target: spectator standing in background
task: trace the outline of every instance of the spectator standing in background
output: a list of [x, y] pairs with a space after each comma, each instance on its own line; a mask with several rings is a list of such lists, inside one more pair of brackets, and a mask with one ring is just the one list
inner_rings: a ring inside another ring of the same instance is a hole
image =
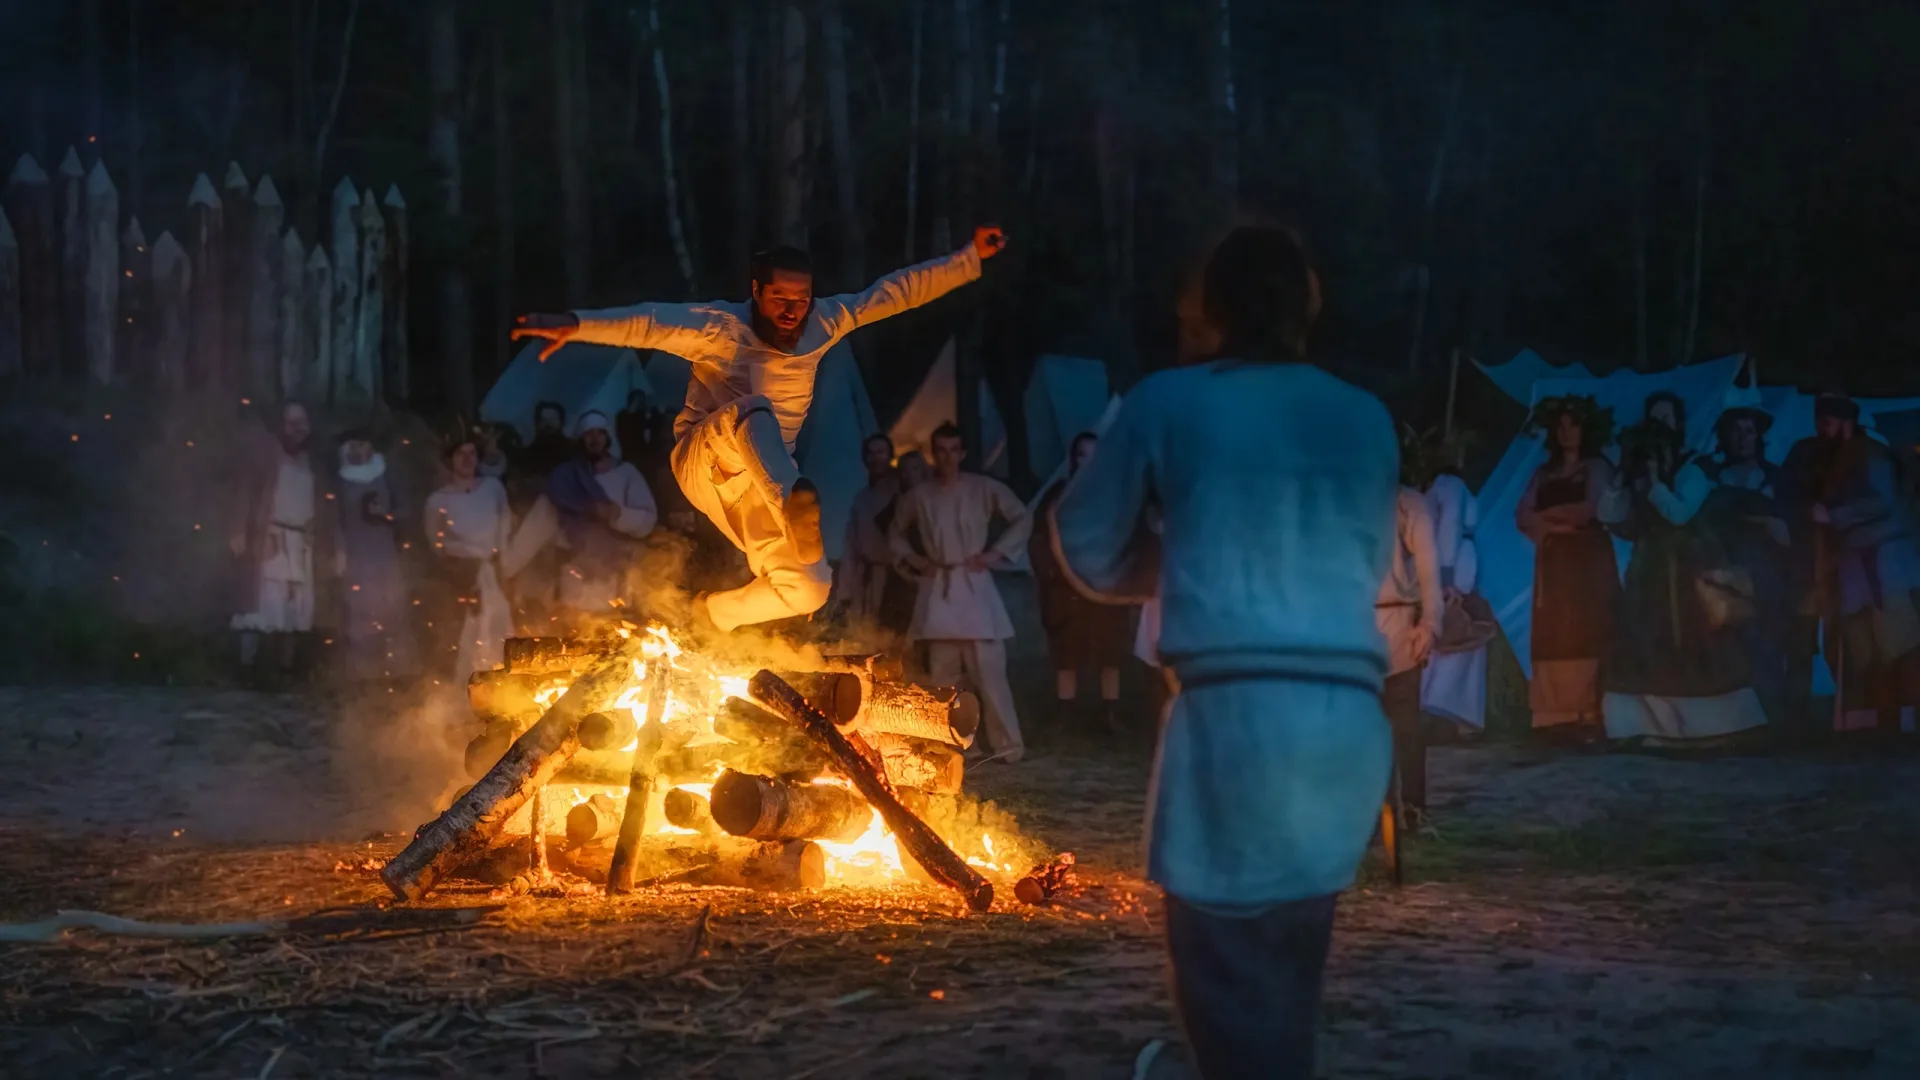
[[410, 597], [401, 564], [396, 507], [384, 455], [376, 451], [370, 434], [356, 429], [340, 438], [336, 505], [340, 520], [340, 547], [344, 557], [343, 590], [344, 610], [342, 659], [345, 675], [355, 683], [386, 684], [390, 693], [395, 683], [410, 679], [418, 673], [417, 649], [411, 630]]
[[326, 489], [327, 465], [313, 461], [311, 416], [303, 404], [289, 400], [281, 409], [279, 426], [271, 450], [250, 456], [228, 544], [237, 561], [238, 591], [231, 627], [239, 632], [240, 661], [246, 681], [261, 683], [260, 659], [264, 647], [274, 670], [266, 682], [278, 682], [292, 675], [301, 658], [301, 645], [323, 620], [322, 586], [337, 578], [341, 570], [336, 513]]

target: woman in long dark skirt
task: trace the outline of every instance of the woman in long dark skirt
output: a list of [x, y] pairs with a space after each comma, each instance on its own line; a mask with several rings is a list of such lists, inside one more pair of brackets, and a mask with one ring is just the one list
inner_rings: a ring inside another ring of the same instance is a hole
[[1613, 638], [1614, 613], [1621, 588], [1612, 541], [1599, 519], [1600, 504], [1614, 486], [1613, 470], [1599, 452], [1611, 436], [1611, 411], [1601, 410], [1591, 397], [1567, 397], [1544, 400], [1535, 409], [1532, 425], [1547, 432], [1549, 460], [1535, 472], [1515, 514], [1519, 530], [1536, 544], [1531, 643], [1533, 670], [1530, 693], [1534, 729], [1559, 729], [1584, 739], [1596, 738], [1601, 720], [1600, 666]]

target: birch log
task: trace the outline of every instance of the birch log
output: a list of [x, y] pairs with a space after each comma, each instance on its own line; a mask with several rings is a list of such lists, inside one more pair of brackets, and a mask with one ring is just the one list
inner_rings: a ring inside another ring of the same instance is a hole
[[19, 377], [23, 372], [22, 357], [20, 287], [20, 254], [18, 240], [4, 211], [0, 208], [0, 382], [10, 381]]
[[55, 189], [60, 241], [59, 254], [59, 373], [70, 376], [85, 370], [85, 348], [87, 232], [85, 213], [85, 171], [75, 149], [70, 146], [57, 171]]
[[243, 397], [259, 391], [255, 383], [247, 329], [251, 301], [250, 282], [252, 271], [251, 185], [238, 164], [230, 161], [221, 184], [221, 200], [224, 211], [225, 243], [222, 282], [224, 317], [222, 353], [227, 387], [237, 389]]
[[183, 375], [186, 384], [203, 387], [222, 385], [227, 368], [221, 355], [224, 347], [224, 222], [222, 202], [205, 173], [198, 175], [188, 199], [189, 218], [188, 251], [192, 265], [191, 314], [189, 321], [188, 363]]
[[306, 262], [307, 297], [303, 305], [307, 313], [310, 342], [310, 363], [306, 373], [306, 393], [310, 400], [318, 402], [328, 401], [333, 385], [333, 300], [335, 283], [332, 266], [325, 248], [316, 241]]
[[330, 256], [333, 278], [330, 312], [331, 354], [329, 399], [337, 404], [349, 400], [353, 383], [360, 269], [358, 229], [359, 194], [350, 177], [343, 177], [332, 195]]
[[408, 326], [410, 243], [408, 208], [397, 186], [390, 184], [381, 202], [387, 229], [387, 254], [384, 271], [383, 356], [384, 366], [383, 383], [391, 400], [402, 403], [408, 399], [411, 382], [410, 357], [408, 345]]
[[152, 248], [152, 375], [155, 385], [165, 391], [177, 393], [185, 388], [191, 335], [191, 316], [193, 271], [190, 256], [170, 232], [162, 232]]
[[279, 398], [281, 391], [279, 348], [281, 234], [285, 213], [284, 205], [270, 175], [262, 176], [253, 192], [246, 235], [248, 259], [246, 264], [247, 288], [246, 331], [249, 390], [263, 399]]
[[286, 230], [277, 247], [276, 286], [278, 311], [276, 352], [278, 389], [282, 399], [304, 398], [307, 394], [306, 380], [312, 369], [314, 340], [310, 312], [311, 293], [308, 286], [306, 249], [296, 229]]
[[50, 379], [58, 370], [58, 247], [51, 186], [47, 175], [32, 154], [22, 154], [12, 171], [2, 200], [19, 247], [19, 294], [21, 325], [21, 366], [27, 376]]
[[121, 272], [115, 361], [118, 378], [148, 387], [153, 384], [153, 295], [152, 254], [138, 218], [133, 216], [119, 238]]
[[386, 253], [386, 230], [378, 199], [370, 187], [362, 195], [359, 206], [360, 271], [358, 303], [354, 347], [355, 364], [354, 375], [358, 393], [371, 402], [384, 397], [382, 351], [384, 307], [384, 260]]
[[85, 361], [88, 380], [95, 385], [110, 385], [115, 375], [115, 342], [118, 335], [120, 293], [122, 278], [118, 235], [118, 193], [103, 163], [97, 162], [86, 178], [84, 216], [85, 263], [83, 303]]

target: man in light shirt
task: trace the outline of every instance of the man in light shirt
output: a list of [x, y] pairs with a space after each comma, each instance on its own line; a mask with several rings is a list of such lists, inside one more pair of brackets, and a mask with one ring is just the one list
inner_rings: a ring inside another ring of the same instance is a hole
[[696, 601], [720, 631], [812, 613], [825, 605], [831, 589], [831, 571], [822, 541], [818, 490], [799, 473], [792, 452], [811, 403], [818, 366], [828, 349], [860, 327], [928, 303], [980, 277], [981, 261], [1002, 251], [1006, 238], [999, 228], [981, 227], [961, 251], [886, 275], [860, 293], [814, 299], [811, 260], [798, 249], [782, 247], [754, 256], [750, 302], [644, 303], [624, 308], [522, 317], [513, 334], [544, 339], [543, 361], [566, 342], [579, 341], [669, 352], [687, 359], [693, 368], [684, 405], [675, 424], [674, 474], [688, 499], [745, 555], [755, 580], [743, 587], [703, 596]]

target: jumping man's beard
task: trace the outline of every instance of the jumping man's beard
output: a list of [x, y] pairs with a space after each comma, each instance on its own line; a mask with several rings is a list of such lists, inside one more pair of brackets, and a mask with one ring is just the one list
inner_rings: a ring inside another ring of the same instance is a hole
[[756, 309], [753, 316], [753, 326], [756, 336], [768, 344], [783, 351], [791, 351], [796, 347], [806, 322], [804, 318], [789, 331], [782, 330], [769, 319]]

